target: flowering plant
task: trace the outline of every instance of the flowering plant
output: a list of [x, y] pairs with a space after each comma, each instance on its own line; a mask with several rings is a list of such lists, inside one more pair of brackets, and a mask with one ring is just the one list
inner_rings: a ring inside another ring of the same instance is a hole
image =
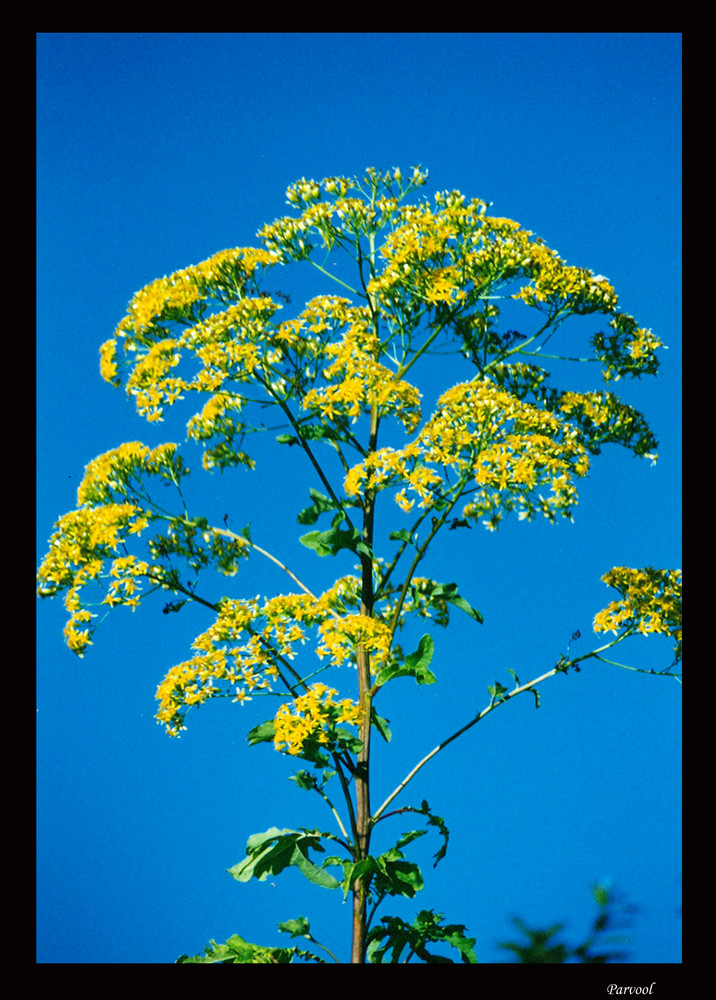
[[[661, 633], [674, 642], [674, 662], [657, 672], [673, 675], [681, 650], [681, 574], [675, 570], [614, 568], [602, 579], [621, 596], [595, 615], [594, 630], [615, 636], [582, 656], [567, 656], [527, 683], [491, 684], [488, 704], [414, 766], [377, 808], [370, 801], [371, 736], [390, 740], [389, 722], [378, 714], [380, 690], [398, 678], [411, 677], [421, 686], [435, 683], [433, 632], [427, 631], [407, 653], [397, 640], [409, 619], [447, 628], [456, 609], [480, 625], [483, 618], [456, 586], [416, 574], [438, 534], [481, 526], [494, 532], [505, 517], [569, 519], [578, 499], [577, 484], [605, 443], [614, 443], [655, 462], [656, 441], [643, 415], [604, 388], [581, 392], [560, 390], [534, 359], [571, 316], [603, 316], [611, 332], [592, 334], [589, 358], [555, 357], [599, 364], [605, 383], [657, 372], [659, 339], [619, 310], [616, 292], [605, 277], [567, 264], [541, 240], [512, 220], [491, 216], [488, 203], [449, 191], [411, 205], [406, 197], [426, 183], [428, 173], [416, 167], [406, 178], [400, 170], [295, 182], [286, 195], [295, 212], [260, 230], [261, 247], [224, 250], [204, 262], [153, 282], [135, 295], [111, 339], [100, 348], [100, 372], [107, 382], [124, 388], [147, 421], [160, 421], [182, 401], [192, 403], [186, 438], [202, 448], [204, 470], [254, 467], [246, 439], [265, 428], [261, 415], [272, 409], [283, 423], [277, 444], [301, 450], [314, 477], [309, 504], [298, 512], [302, 544], [322, 558], [351, 553], [357, 570], [318, 593], [246, 528], [237, 532], [190, 510], [181, 484], [190, 473], [178, 444], [125, 443], [88, 463], [75, 510], [58, 520], [38, 576], [41, 596], [65, 595], [67, 644], [81, 657], [92, 643], [101, 613], [163, 591], [173, 594], [165, 613], [196, 601], [212, 613], [211, 624], [194, 642], [191, 658], [170, 668], [157, 689], [157, 719], [174, 738], [186, 728], [190, 709], [220, 697], [246, 704], [264, 694], [280, 701], [270, 718], [257, 721], [247, 737], [306, 765], [293, 779], [326, 800], [339, 832], [272, 828], [248, 838], [246, 857], [229, 871], [240, 883], [295, 867], [311, 882], [353, 897], [351, 962], [450, 961], [435, 945], [453, 947], [463, 962], [476, 962], [474, 943], [462, 925], [442, 923], [441, 915], [423, 909], [412, 925], [376, 913], [389, 896], [413, 897], [423, 886], [422, 872], [403, 852], [424, 830], [411, 830], [384, 853], [373, 854], [373, 831], [422, 766], [495, 709], [529, 690], [559, 673], [569, 672], [636, 634]], [[265, 598], [211, 597], [199, 585], [210, 567], [230, 579], [253, 557], [268, 558], [292, 579], [292, 592]], [[319, 294], [286, 319], [290, 295], [266, 290], [269, 272], [304, 260], [339, 287], [341, 295]], [[277, 962], [325, 960], [310, 950], [256, 946], [237, 936], [196, 961]], [[441, 392], [429, 414], [414, 378], [438, 353], [451, 359], [459, 380]], [[442, 837], [436, 864], [447, 850], [448, 827], [424, 802], [397, 810], [421, 816]], [[315, 678], [343, 665], [355, 666], [348, 693]], [[378, 552], [377, 502], [396, 524], [384, 551]], [[525, 332], [498, 330], [503, 312], [525, 310]], [[304, 917], [278, 926], [318, 946]], [[348, 263], [352, 276], [325, 267], [332, 255]], [[157, 480], [170, 489], [173, 501], [152, 491]]]

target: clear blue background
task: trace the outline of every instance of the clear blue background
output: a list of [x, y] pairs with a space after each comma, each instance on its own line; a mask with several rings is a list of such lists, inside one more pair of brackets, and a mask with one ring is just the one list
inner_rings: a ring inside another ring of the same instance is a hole
[[[680, 35], [672, 33], [278, 33], [41, 33], [38, 37], [38, 560], [57, 517], [74, 507], [76, 489], [88, 460], [125, 440], [182, 440], [184, 419], [149, 425], [135, 414], [132, 403], [98, 378], [98, 346], [111, 335], [133, 293], [148, 282], [228, 247], [254, 245], [257, 228], [285, 213], [284, 190], [294, 179], [421, 164], [431, 171], [427, 192], [457, 188], [542, 236], [567, 261], [609, 276], [623, 308], [667, 343], [660, 377], [616, 385], [627, 401], [645, 411], [661, 444], [657, 467], [608, 447], [583, 485], [574, 524], [505, 523], [499, 532], [455, 532], [424, 571], [459, 588], [485, 616], [482, 628], [459, 616], [454, 634], [436, 633], [435, 687], [396, 682], [377, 708], [392, 721], [393, 744], [376, 748], [374, 806], [383, 799], [419, 758], [488, 703], [487, 685], [513, 668], [523, 682], [551, 668], [577, 628], [583, 635], [572, 651], [592, 649], [591, 618], [614, 596], [599, 580], [611, 566], [680, 566]], [[120, 608], [104, 624], [83, 661], [64, 648], [61, 631], [66, 615], [59, 600], [38, 607], [38, 962], [165, 963], [236, 933], [262, 943], [289, 943], [275, 923], [306, 914], [316, 937], [345, 957], [351, 907], [292, 873], [266, 883], [237, 884], [225, 871], [243, 857], [247, 835], [275, 826], [335, 828], [324, 804], [290, 783], [288, 762], [269, 747], [247, 748], [246, 729], [272, 714], [275, 703], [214, 704], [191, 716], [188, 733], [171, 741], [153, 719], [155, 686], [210, 621], [198, 606], [166, 617], [159, 597], [133, 614]], [[452, 830], [448, 856], [434, 873], [429, 860], [439, 844], [428, 836], [416, 846], [428, 887], [412, 904], [383, 908], [407, 916], [427, 906], [468, 927], [482, 961], [505, 961], [496, 944], [512, 935], [513, 914], [539, 925], [565, 920], [575, 942], [594, 914], [589, 886], [607, 879], [641, 909], [629, 936], [632, 962], [680, 962], [680, 688], [676, 682], [596, 664], [544, 684], [539, 712], [529, 695], [499, 709], [425, 768], [395, 805], [428, 802]], [[350, 560], [320, 560], [299, 545], [295, 515], [316, 483], [293, 450], [272, 448], [268, 439], [257, 473], [198, 478], [196, 497], [215, 520], [227, 513], [319, 589], [351, 569]], [[219, 583], [209, 596], [286, 592], [288, 579], [255, 557], [234, 581]], [[621, 662], [660, 669], [669, 662], [669, 644], [653, 636], [619, 648]], [[415, 825], [408, 814], [377, 827], [376, 850]], [[297, 273], [279, 279], [301, 298], [327, 288]]]

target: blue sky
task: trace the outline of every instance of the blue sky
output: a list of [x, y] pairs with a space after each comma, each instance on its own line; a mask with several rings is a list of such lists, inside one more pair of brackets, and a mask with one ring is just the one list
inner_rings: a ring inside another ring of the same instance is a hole
[[[588, 651], [592, 616], [613, 597], [599, 579], [612, 565], [680, 567], [680, 271], [681, 39], [675, 33], [172, 33], [39, 33], [38, 43], [37, 555], [41, 560], [55, 520], [71, 508], [87, 461], [126, 440], [182, 440], [183, 421], [147, 425], [124, 395], [98, 377], [98, 347], [111, 336], [135, 290], [227, 247], [253, 245], [258, 228], [286, 212], [284, 189], [296, 179], [423, 164], [431, 173], [427, 194], [456, 188], [539, 234], [569, 262], [609, 276], [624, 309], [668, 344], [660, 377], [616, 385], [625, 400], [645, 413], [660, 442], [657, 467], [607, 447], [582, 488], [574, 524], [505, 523], [498, 533], [474, 532], [436, 555], [430, 570], [436, 579], [455, 580], [486, 621], [436, 636], [436, 686], [393, 683], [380, 710], [392, 720], [393, 744], [375, 758], [374, 802], [381, 801], [418, 759], [488, 703], [487, 685], [513, 668], [524, 681], [551, 668], [577, 628]], [[63, 647], [61, 601], [39, 603], [37, 618], [38, 962], [165, 963], [236, 933], [260, 943], [288, 943], [275, 924], [304, 914], [317, 938], [345, 955], [350, 916], [339, 895], [312, 887], [297, 874], [241, 886], [225, 872], [243, 857], [247, 836], [271, 826], [331, 828], [324, 804], [289, 782], [290, 764], [269, 747], [247, 748], [244, 733], [263, 718], [260, 707], [214, 704], [194, 714], [184, 737], [171, 741], [154, 721], [154, 690], [168, 668], [188, 656], [190, 642], [211, 623], [200, 607], [165, 616], [159, 599], [133, 614], [120, 608], [105, 622], [83, 661]], [[434, 873], [429, 861], [438, 843], [420, 844], [427, 886], [412, 905], [384, 909], [406, 915], [427, 906], [468, 927], [482, 962], [498, 961], [514, 914], [537, 925], [563, 920], [575, 941], [593, 917], [589, 886], [608, 879], [640, 909], [629, 940], [633, 962], [680, 962], [680, 687], [676, 682], [597, 664], [544, 684], [539, 712], [529, 696], [502, 707], [426, 767], [400, 801], [407, 806], [426, 798], [452, 831], [448, 856]], [[317, 484], [292, 455], [266, 448], [258, 472], [198, 478], [197, 497], [211, 516], [252, 524], [253, 540], [272, 539], [285, 560], [321, 588], [352, 567], [318, 559], [299, 545], [295, 516]], [[252, 559], [247, 574], [231, 581], [238, 596], [286, 592], [285, 577]], [[668, 643], [653, 637], [620, 649], [622, 663], [659, 669], [668, 663]], [[306, 297], [320, 292], [296, 273], [291, 290]], [[390, 834], [413, 828], [400, 816]]]

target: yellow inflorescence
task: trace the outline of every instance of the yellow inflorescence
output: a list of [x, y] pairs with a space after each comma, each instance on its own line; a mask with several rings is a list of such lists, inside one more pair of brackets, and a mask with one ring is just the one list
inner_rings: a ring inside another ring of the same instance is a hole
[[303, 403], [304, 410], [317, 412], [329, 421], [343, 412], [354, 421], [374, 405], [383, 414], [394, 413], [408, 431], [412, 431], [420, 421], [420, 393], [414, 386], [396, 377], [395, 373], [376, 359], [380, 352], [380, 344], [372, 328], [368, 309], [353, 309], [345, 317], [351, 323], [341, 342], [327, 345], [325, 352], [327, 358], [333, 358], [332, 362], [322, 373], [330, 385], [308, 391]]
[[[287, 200], [300, 214], [276, 220], [261, 231], [262, 248], [229, 248], [194, 266], [153, 281], [134, 296], [113, 337], [100, 347], [100, 373], [107, 382], [124, 386], [147, 421], [162, 420], [167, 409], [193, 392], [202, 402], [188, 422], [188, 438], [203, 445], [205, 469], [255, 464], [242, 447], [247, 433], [274, 425], [290, 430], [278, 440], [302, 444], [317, 464], [307, 442], [324, 437], [336, 449], [344, 471], [344, 495], [353, 506], [389, 486], [401, 511], [442, 511], [463, 499], [462, 520], [479, 519], [492, 530], [509, 511], [522, 518], [568, 516], [577, 500], [576, 479], [585, 475], [602, 442], [614, 440], [650, 458], [655, 441], [642, 417], [607, 392], [559, 393], [546, 385], [547, 373], [512, 356], [571, 314], [603, 313], [610, 329], [591, 339], [605, 379], [656, 372], [660, 339], [617, 309], [617, 296], [607, 278], [571, 265], [514, 220], [489, 216], [487, 203], [452, 192], [436, 194], [435, 203], [404, 204], [404, 196], [428, 178], [417, 166], [410, 177], [369, 169], [363, 178], [300, 179], [288, 189]], [[173, 443], [151, 448], [131, 441], [90, 461], [77, 493], [78, 509], [58, 520], [38, 576], [41, 595], [65, 594], [67, 645], [80, 656], [91, 642], [94, 614], [80, 593], [91, 583], [104, 589], [99, 605], [137, 607], [142, 581], [188, 595], [170, 561], [176, 554], [197, 569], [210, 564], [229, 577], [250, 547], [248, 540], [184, 516], [173, 516], [150, 500], [141, 477], [154, 476], [176, 486], [187, 471]], [[182, 730], [187, 709], [220, 695], [244, 702], [282, 686], [302, 690], [292, 666], [300, 647], [312, 638], [318, 658], [335, 666], [356, 661], [358, 649], [368, 653], [375, 673], [396, 654], [384, 604], [382, 618], [361, 613], [360, 580], [346, 576], [318, 598], [305, 593], [251, 600], [221, 600], [214, 624], [193, 642], [193, 657], [173, 667], [157, 689], [157, 718], [173, 736]], [[603, 578], [622, 595], [594, 618], [595, 631], [668, 632], [680, 643], [680, 573], [616, 568]], [[344, 249], [358, 265], [357, 304], [344, 297], [323, 294], [310, 300], [292, 319], [277, 318], [290, 296], [261, 290], [260, 276], [278, 263], [308, 259], [317, 245]], [[329, 744], [335, 724], [361, 722], [357, 704], [316, 683], [280, 709], [275, 718], [276, 747], [297, 755], [307, 739]], [[478, 369], [471, 378], [442, 393], [431, 417], [423, 421], [420, 391], [403, 377], [429, 351], [459, 353]], [[540, 333], [496, 335], [502, 299], [518, 300], [542, 312]], [[430, 599], [431, 583], [416, 580], [394, 605], [398, 625], [409, 609], [444, 624], [448, 612]], [[413, 439], [404, 444], [376, 447], [377, 427], [389, 416]], [[126, 545], [155, 521], [167, 531], [145, 540], [152, 562], [130, 553]], [[360, 444], [354, 424], [371, 413], [371, 445]], [[258, 426], [245, 421], [251, 404], [261, 409]], [[280, 410], [278, 422], [263, 418], [268, 405]], [[352, 467], [345, 456], [352, 445], [360, 461]]]
[[[414, 491], [423, 507], [431, 507], [445, 482], [445, 469], [452, 469], [459, 478], [472, 479], [481, 490], [465, 509], [464, 515], [474, 518], [487, 515], [487, 527], [495, 527], [503, 512], [517, 509], [524, 518], [540, 513], [552, 520], [557, 512], [569, 516], [577, 497], [573, 480], [586, 474], [589, 467], [588, 455], [572, 427], [556, 415], [520, 400], [485, 379], [454, 386], [440, 397], [437, 411], [426, 423], [414, 441], [399, 449], [381, 448], [349, 471], [343, 485], [348, 495], [355, 496], [365, 489], [378, 489], [395, 484], [404, 485], [395, 498], [401, 509], [409, 511], [413, 504], [405, 490]], [[548, 487], [552, 493], [547, 498], [534, 494], [538, 487]]]
[[339, 665], [355, 657], [358, 644], [372, 654], [376, 670], [383, 664], [388, 654], [389, 630], [380, 621], [358, 614], [345, 614], [346, 608], [357, 600], [358, 581], [354, 578], [343, 578], [317, 599], [305, 594], [278, 595], [261, 603], [256, 600], [222, 600], [215, 623], [194, 641], [195, 656], [171, 669], [159, 686], [156, 696], [160, 706], [155, 717], [165, 725], [170, 735], [178, 735], [184, 728], [184, 715], [187, 707], [200, 703], [234, 688], [234, 701], [246, 702], [256, 693], [270, 693], [278, 676], [286, 683], [290, 663], [297, 655], [297, 647], [307, 642], [309, 629], [317, 625], [321, 642], [316, 652], [321, 657], [330, 656], [333, 663]]
[[65, 592], [64, 605], [71, 614], [64, 631], [67, 644], [71, 650], [81, 656], [91, 641], [92, 630], [76, 627], [89, 622], [95, 615], [82, 605], [80, 593], [84, 587], [99, 580], [107, 560], [114, 556], [110, 569], [110, 584], [102, 603], [109, 605], [120, 604], [135, 607], [138, 603], [136, 578], [147, 573], [147, 564], [132, 557], [120, 555], [120, 546], [128, 534], [139, 534], [149, 523], [140, 508], [130, 503], [109, 503], [91, 508], [81, 508], [65, 515], [56, 523], [49, 550], [38, 571], [38, 593], [42, 596], [52, 596]]
[[628, 628], [645, 635], [658, 633], [671, 635], [679, 645], [682, 638], [681, 613], [681, 601], [682, 575], [680, 570], [635, 569], [623, 567], [615, 567], [602, 578], [604, 583], [617, 590], [622, 596], [621, 600], [612, 602], [594, 617], [594, 632], [615, 632]]
[[340, 723], [359, 725], [362, 719], [362, 711], [357, 703], [349, 699], [336, 700], [339, 692], [320, 683], [312, 684], [306, 692], [280, 707], [274, 719], [275, 732], [274, 743], [277, 749], [292, 755], [300, 755], [307, 740], [324, 745], [330, 744], [332, 738], [330, 728]]

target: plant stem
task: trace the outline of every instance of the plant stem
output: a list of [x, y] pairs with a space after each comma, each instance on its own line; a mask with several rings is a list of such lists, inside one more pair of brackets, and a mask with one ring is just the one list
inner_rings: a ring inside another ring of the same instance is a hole
[[[355, 861], [368, 857], [372, 824], [370, 805], [370, 777], [369, 772], [371, 728], [371, 690], [370, 653], [361, 642], [357, 649], [357, 664], [361, 718], [359, 733], [361, 748], [357, 756], [355, 775], [356, 801]], [[374, 606], [373, 563], [372, 550], [373, 542], [376, 490], [366, 490], [363, 505], [363, 526], [362, 535], [363, 549], [360, 554], [361, 566], [361, 598], [360, 613], [372, 618]], [[365, 960], [367, 925], [367, 889], [363, 880], [357, 879], [352, 888], [353, 900], [353, 914], [351, 956], [351, 964], [363, 964]], [[378, 405], [372, 404], [371, 409], [368, 454], [373, 453], [377, 447], [379, 420]], [[369, 302], [377, 335], [378, 320], [373, 301], [369, 295]], [[371, 233], [370, 240], [370, 260], [372, 268], [375, 252], [374, 237]]]
[[[358, 754], [355, 775], [356, 797], [356, 822], [355, 861], [363, 860], [368, 854], [372, 824], [370, 808], [370, 794], [369, 771], [371, 727], [371, 695], [370, 654], [361, 643], [357, 650], [357, 663], [359, 687], [359, 703], [362, 714], [360, 729], [361, 748]], [[362, 964], [365, 958], [366, 936], [366, 886], [359, 879], [353, 885], [353, 929], [351, 955], [351, 964]], [[373, 559], [365, 552], [361, 552], [361, 615], [373, 616], [374, 601], [373, 582]], [[368, 551], [372, 551], [373, 536], [375, 495], [374, 491], [367, 491], [364, 501], [363, 531], [362, 540]], [[370, 451], [374, 451], [377, 443], [379, 417], [377, 406], [371, 408]]]
[[306, 937], [309, 941], [319, 948], [320, 948], [328, 954], [336, 964], [340, 964], [340, 961], [332, 951], [324, 945], [319, 942], [311, 935], [307, 933]]

